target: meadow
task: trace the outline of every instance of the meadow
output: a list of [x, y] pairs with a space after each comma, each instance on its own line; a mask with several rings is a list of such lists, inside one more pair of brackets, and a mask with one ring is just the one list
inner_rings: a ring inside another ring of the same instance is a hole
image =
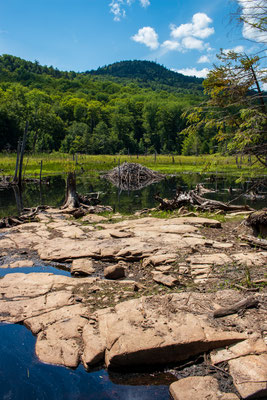
[[[96, 174], [109, 170], [120, 164], [126, 162], [139, 163], [149, 168], [163, 173], [170, 174], [187, 173], [191, 172], [198, 173], [211, 173], [209, 174], [224, 173], [232, 175], [259, 177], [267, 173], [267, 168], [263, 169], [253, 159], [249, 160], [248, 157], [238, 158], [231, 156], [223, 156], [218, 154], [193, 156], [169, 155], [88, 155], [78, 154], [74, 156], [69, 154], [55, 152], [48, 154], [48, 153], [24, 155], [23, 174], [24, 178], [29, 178], [38, 177], [40, 173], [41, 160], [42, 162], [42, 177], [47, 176], [64, 174], [75, 169], [77, 173]], [[0, 153], [0, 175], [5, 176], [13, 176], [16, 163], [16, 154]]]

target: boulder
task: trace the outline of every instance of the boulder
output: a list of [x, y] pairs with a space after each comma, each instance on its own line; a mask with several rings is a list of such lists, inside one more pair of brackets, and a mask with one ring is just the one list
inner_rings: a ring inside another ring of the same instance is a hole
[[118, 264], [107, 267], [104, 270], [104, 275], [106, 279], [111, 279], [115, 280], [117, 279], [124, 278], [125, 276], [125, 268], [122, 264], [118, 263]]
[[214, 377], [208, 376], [191, 376], [193, 377], [188, 377], [175, 382], [170, 385], [170, 394], [174, 400], [236, 400], [240, 399], [233, 393], [224, 393], [219, 390], [219, 386], [217, 381]]

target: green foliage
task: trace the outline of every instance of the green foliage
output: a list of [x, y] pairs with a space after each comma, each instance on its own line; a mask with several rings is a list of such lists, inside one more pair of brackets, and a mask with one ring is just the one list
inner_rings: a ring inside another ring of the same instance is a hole
[[260, 88], [260, 82], [264, 80], [264, 71], [259, 67], [259, 57], [249, 57], [243, 53], [239, 54], [233, 51], [225, 53], [222, 50], [219, 58], [221, 65], [215, 67], [208, 75], [207, 79], [203, 82], [205, 93], [209, 96], [209, 100], [203, 105], [186, 114], [189, 126], [182, 132], [187, 135], [183, 148], [183, 154], [191, 154], [196, 143], [200, 137], [202, 143], [206, 133], [207, 145], [215, 144], [221, 152], [237, 153], [255, 155], [259, 161], [265, 166], [267, 166], [267, 141], [266, 108], [264, 94]]
[[[27, 120], [29, 124], [27, 150], [33, 153], [59, 151], [72, 153], [103, 154], [119, 154], [165, 153], [180, 154], [183, 140], [179, 133], [185, 126], [183, 112], [203, 99], [201, 80], [177, 74], [155, 63], [143, 61], [132, 61], [117, 63], [99, 70], [85, 73], [63, 72], [48, 66], [40, 66], [38, 62], [32, 63], [10, 55], [2, 55], [0, 59], [0, 150], [15, 151], [18, 140], [22, 135]], [[116, 74], [118, 82], [113, 82]]]

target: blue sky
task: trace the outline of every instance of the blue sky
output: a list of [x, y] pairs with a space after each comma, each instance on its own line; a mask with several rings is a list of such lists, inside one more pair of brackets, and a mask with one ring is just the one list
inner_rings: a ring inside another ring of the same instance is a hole
[[118, 61], [135, 59], [156, 61], [166, 67], [189, 75], [204, 76], [215, 61], [220, 48], [244, 50], [249, 51], [255, 44], [244, 39], [244, 29], [235, 22], [230, 22], [230, 14], [236, 7], [238, 1], [242, 5], [245, 0], [107, 0], [0, 0], [0, 54], [11, 54], [32, 61], [37, 60], [43, 65], [52, 65], [62, 70], [82, 71], [94, 69]]

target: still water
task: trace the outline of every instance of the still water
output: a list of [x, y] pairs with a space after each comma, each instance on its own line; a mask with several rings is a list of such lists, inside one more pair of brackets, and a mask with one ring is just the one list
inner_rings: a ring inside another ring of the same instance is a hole
[[[168, 176], [160, 182], [148, 186], [140, 190], [132, 191], [123, 191], [114, 186], [105, 179], [91, 176], [77, 176], [77, 191], [81, 194], [99, 193], [101, 204], [106, 205], [110, 205], [114, 211], [124, 213], [131, 213], [144, 208], [150, 208], [159, 205], [154, 199], [154, 195], [158, 193], [162, 197], [172, 198], [178, 186], [183, 190], [194, 189], [197, 183], [204, 184], [206, 188], [215, 189], [216, 193], [209, 193], [204, 196], [226, 202], [232, 200], [250, 187], [253, 182], [249, 181], [239, 184], [235, 182], [238, 177], [221, 175], [214, 178], [207, 175], [193, 174], [182, 174], [184, 175]], [[0, 218], [9, 215], [18, 215], [20, 207], [33, 207], [39, 205], [47, 205], [59, 207], [64, 203], [64, 197], [66, 176], [55, 176], [50, 178], [49, 184], [32, 184], [28, 183], [23, 189], [22, 198], [22, 205], [18, 200], [18, 196], [14, 188], [4, 189], [0, 190]], [[232, 204], [247, 204], [254, 208], [261, 208], [266, 206], [266, 196], [263, 196], [256, 201], [252, 201], [242, 196]], [[227, 190], [232, 187], [232, 194]]]
[[150, 400], [154, 399], [165, 400], [169, 399], [168, 388], [167, 384], [151, 385], [152, 377], [147, 385], [140, 385], [137, 378], [133, 384], [119, 384], [115, 381], [123, 380], [115, 375], [113, 377], [108, 375], [107, 371], [103, 370], [89, 373], [81, 366], [74, 370], [58, 366], [48, 365], [40, 362], [35, 355], [34, 349], [36, 338], [22, 325], [0, 324], [0, 342], [1, 346], [0, 369], [0, 399], [3, 400]]

